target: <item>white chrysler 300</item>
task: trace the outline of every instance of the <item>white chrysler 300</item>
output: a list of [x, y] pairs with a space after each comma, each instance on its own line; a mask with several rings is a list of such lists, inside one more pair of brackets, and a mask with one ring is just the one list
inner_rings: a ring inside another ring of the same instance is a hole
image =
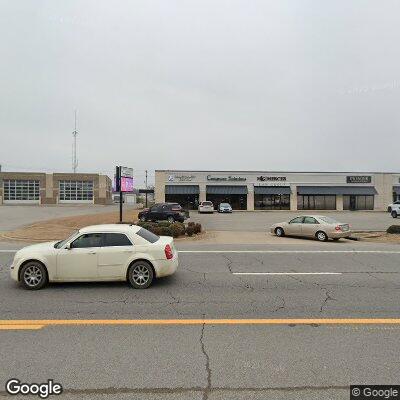
[[37, 244], [25, 247], [16, 253], [11, 267], [11, 277], [22, 284], [25, 289], [40, 289], [48, 282], [121, 281], [128, 281], [134, 288], [143, 289], [149, 287], [155, 278], [171, 275], [176, 271], [178, 264], [178, 255], [173, 243], [173, 238], [165, 236], [160, 237], [136, 225], [111, 224], [85, 227], [76, 232], [67, 239], [62, 241]]

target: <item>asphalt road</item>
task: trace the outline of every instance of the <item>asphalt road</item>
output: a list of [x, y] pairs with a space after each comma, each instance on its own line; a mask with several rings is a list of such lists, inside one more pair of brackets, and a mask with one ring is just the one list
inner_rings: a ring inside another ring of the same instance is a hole
[[[7, 266], [11, 261], [13, 253], [0, 252], [0, 297], [1, 319], [112, 319], [200, 319], [200, 324], [187, 324], [47, 326], [37, 330], [0, 330], [0, 395], [5, 397], [4, 382], [13, 376], [28, 382], [41, 382], [51, 378], [61, 383], [65, 390], [61, 398], [76, 399], [349, 399], [349, 384], [394, 384], [399, 382], [400, 324], [326, 324], [322, 323], [238, 324], [236, 319], [339, 318], [398, 318], [400, 308], [400, 279], [399, 268], [400, 246], [345, 242], [341, 244], [312, 242], [308, 245], [264, 246], [207, 246], [187, 243], [180, 246], [180, 269], [175, 276], [160, 280], [149, 290], [135, 291], [123, 283], [79, 284], [54, 284], [38, 292], [25, 291], [9, 280]], [[231, 324], [203, 323], [204, 319], [231, 319]]]
[[272, 224], [283, 221], [288, 221], [298, 215], [302, 215], [306, 214], [313, 215], [327, 215], [341, 222], [350, 223], [352, 230], [372, 230], [381, 231], [385, 230], [391, 225], [400, 223], [398, 219], [393, 219], [390, 214], [385, 212], [365, 211], [355, 211], [357, 212], [343, 211], [339, 212], [322, 210], [320, 211], [279, 211], [247, 212], [234, 212], [231, 214], [219, 214], [216, 212], [213, 214], [200, 214], [196, 211], [190, 212], [191, 221], [200, 222], [205, 230], [224, 231], [253, 231], [262, 232], [268, 229]]

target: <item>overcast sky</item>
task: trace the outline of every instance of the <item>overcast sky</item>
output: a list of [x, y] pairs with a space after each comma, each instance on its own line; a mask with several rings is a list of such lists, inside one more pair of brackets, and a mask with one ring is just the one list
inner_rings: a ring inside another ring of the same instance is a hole
[[71, 171], [71, 152], [74, 109], [78, 108], [78, 171], [111, 173], [115, 164], [131, 165], [137, 172], [138, 180], [143, 180], [143, 170], [166, 169], [267, 170], [400, 171], [400, 1], [301, 1], [202, 0], [84, 1], [33, 1], [0, 0], [0, 162], [5, 170]]

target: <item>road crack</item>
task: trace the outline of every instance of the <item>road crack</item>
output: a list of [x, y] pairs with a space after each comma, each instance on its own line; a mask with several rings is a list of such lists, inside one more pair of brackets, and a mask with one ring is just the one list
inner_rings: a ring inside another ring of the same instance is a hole
[[[205, 369], [206, 369], [207, 377], [207, 385], [203, 392], [203, 396], [202, 398], [203, 400], [207, 400], [209, 396], [209, 394], [211, 390], [211, 373], [209, 356], [205, 349], [204, 341], [204, 337], [205, 323], [203, 323], [201, 332], [200, 341], [202, 354], [203, 354], [206, 360]], [[205, 315], [203, 315], [203, 318], [205, 318]]]

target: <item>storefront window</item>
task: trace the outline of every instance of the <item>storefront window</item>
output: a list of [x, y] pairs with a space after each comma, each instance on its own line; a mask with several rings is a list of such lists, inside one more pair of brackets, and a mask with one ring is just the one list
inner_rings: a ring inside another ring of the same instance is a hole
[[343, 198], [343, 209], [346, 210], [373, 210], [374, 208], [374, 196], [372, 195], [344, 195]]
[[290, 195], [276, 195], [254, 194], [254, 208], [257, 210], [290, 210]]
[[197, 194], [165, 194], [165, 201], [168, 202], [176, 203], [180, 204], [182, 208], [190, 210], [195, 210], [198, 208], [199, 202], [199, 195]]
[[298, 198], [298, 210], [336, 210], [336, 195], [298, 195], [297, 200]]

